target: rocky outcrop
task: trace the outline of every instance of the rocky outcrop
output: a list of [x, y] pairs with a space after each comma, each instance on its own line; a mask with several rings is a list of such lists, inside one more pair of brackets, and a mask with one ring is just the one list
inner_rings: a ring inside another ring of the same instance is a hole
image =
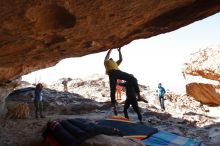
[[193, 97], [197, 100], [204, 104], [216, 105], [220, 105], [220, 86], [217, 86], [210, 84], [197, 83], [199, 82], [195, 83], [190, 83], [186, 85], [186, 90], [187, 94]]
[[93, 1], [87, 0], [82, 1], [74, 0], [70, 1], [64, 0], [36, 0], [32, 1], [22, 0], [17, 1], [11, 0], [1, 0], [0, 3], [0, 65], [0, 82], [3, 83], [13, 80], [20, 76], [39, 69], [55, 65], [60, 60], [69, 57], [77, 57], [93, 53], [104, 51], [110, 48], [120, 47], [136, 39], [146, 38], [174, 30], [191, 23], [214, 14], [220, 11], [220, 1], [216, 0], [209, 1], [203, 0], [182, 0], [170, 1], [156, 0], [158, 1], [146, 0], [133, 1], [121, 0], [108, 1], [98, 0]]
[[[89, 77], [83, 79], [81, 78], [74, 79], [70, 81], [69, 81], [67, 85], [69, 89], [68, 91], [73, 93], [77, 93], [81, 95], [86, 98], [94, 100], [98, 102], [106, 102], [110, 99], [109, 95], [110, 95], [109, 85], [109, 81], [108, 76], [95, 74]], [[50, 88], [58, 91], [64, 91], [64, 88], [62, 83], [62, 79], [50, 85]], [[103, 98], [100, 98], [101, 97]]]
[[10, 88], [7, 86], [5, 87], [0, 87], [0, 94], [1, 92], [0, 97], [0, 117], [4, 114], [5, 110], [4, 112], [5, 106], [5, 99], [13, 89], [14, 88]]
[[197, 100], [205, 104], [218, 105], [220, 105], [220, 65], [219, 67], [220, 61], [220, 46], [214, 46], [199, 51], [195, 53], [191, 54], [191, 55], [187, 63], [184, 64], [183, 73], [187, 81], [186, 90], [187, 94], [193, 97]]
[[[80, 95], [74, 93], [60, 92], [46, 88], [44, 88], [42, 92], [43, 92], [44, 108], [45, 112], [56, 112], [56, 114], [62, 114], [66, 115], [77, 114], [81, 114], [91, 112], [96, 110], [102, 107], [103, 105], [104, 104], [100, 103], [94, 101], [90, 99], [87, 99]], [[13, 111], [16, 106], [20, 103], [24, 102], [29, 104], [30, 109], [35, 109], [33, 102], [34, 96], [35, 87], [27, 87], [29, 88], [24, 88], [16, 90], [15, 90], [10, 94], [9, 94], [7, 98], [7, 102], [13, 102], [13, 104], [6, 104], [7, 109], [8, 111], [7, 116], [10, 115], [10, 111]]]
[[19, 85], [20, 83], [21, 78], [17, 79], [11, 82], [9, 82], [6, 84], [2, 86], [0, 84], [0, 117], [6, 113], [5, 104], [5, 98], [13, 91], [15, 87]]

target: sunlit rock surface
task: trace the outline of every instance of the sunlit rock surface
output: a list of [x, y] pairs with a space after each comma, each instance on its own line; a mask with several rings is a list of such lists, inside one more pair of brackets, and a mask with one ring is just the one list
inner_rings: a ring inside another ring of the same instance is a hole
[[186, 90], [187, 94], [193, 97], [197, 100], [205, 104], [218, 105], [220, 105], [220, 53], [220, 46], [212, 46], [194, 53], [190, 56], [189, 60], [184, 64], [183, 73], [187, 81]]
[[27, 73], [43, 68], [55, 65], [60, 60], [69, 57], [76, 57], [99, 52], [104, 51], [110, 48], [120, 47], [136, 39], [146, 38], [174, 30], [186, 25], [214, 14], [220, 11], [220, 1], [216, 0], [209, 1], [201, 0], [178, 0], [172, 1], [156, 0], [158, 1], [146, 0], [131, 1], [125, 0], [117, 0], [109, 1], [97, 0], [93, 1], [89, 0], [77, 1], [79, 0], [36, 0], [32, 1], [22, 0], [0, 0], [0, 60], [0, 82], [4, 83], [8, 81], [13, 80]]

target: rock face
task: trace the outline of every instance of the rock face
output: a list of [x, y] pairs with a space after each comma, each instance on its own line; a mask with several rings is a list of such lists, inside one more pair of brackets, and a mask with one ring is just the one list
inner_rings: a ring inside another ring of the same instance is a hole
[[[104, 105], [101, 103], [96, 102], [93, 100], [84, 98], [84, 97], [78, 94], [73, 93], [61, 92], [57, 92], [56, 90], [52, 90], [44, 87], [43, 91], [44, 107], [44, 111], [48, 113], [52, 113], [56, 112], [56, 114], [62, 114], [66, 115], [77, 114], [81, 114], [91, 112], [96, 110], [102, 107]], [[35, 87], [29, 87], [27, 88], [26, 88], [15, 90], [10, 94], [8, 96], [6, 100], [8, 102], [13, 102], [13, 104], [6, 104], [6, 107], [8, 111], [6, 116], [10, 115], [10, 111], [13, 111], [17, 104], [23, 102], [28, 103], [31, 110], [34, 111], [35, 108], [33, 103]]]
[[20, 80], [22, 79], [18, 79], [11, 82], [8, 82], [6, 85], [2, 86], [0, 84], [0, 117], [5, 114], [6, 110], [5, 112], [5, 99], [11, 92], [11, 90], [12, 92], [14, 88], [20, 84]]
[[0, 94], [1, 92], [0, 97], [1, 95], [0, 102], [0, 117], [5, 114], [5, 110], [4, 112], [5, 108], [5, 98], [3, 97], [7, 97], [9, 94], [13, 89], [13, 87], [3, 86], [5, 87], [0, 87]]
[[155, 1], [149, 0], [130, 1], [126, 0], [119, 0], [109, 1], [97, 0], [93, 1], [87, 0], [82, 1], [74, 0], [36, 0], [32, 1], [22, 0], [1, 0], [0, 3], [0, 65], [0, 83], [4, 83], [8, 81], [13, 80], [20, 76], [33, 71], [55, 65], [60, 60], [69, 57], [76, 57], [99, 52], [104, 51], [110, 48], [120, 47], [136, 39], [146, 38], [174, 30], [191, 23], [214, 14], [220, 11], [220, 1], [216, 0], [209, 1], [201, 0], [185, 0], [167, 1], [159, 0]]
[[220, 65], [219, 67], [220, 61], [220, 46], [215, 46], [208, 48], [204, 49], [192, 54], [188, 62], [184, 64], [184, 66], [183, 73], [188, 83], [186, 86], [186, 90], [187, 94], [193, 97], [197, 100], [205, 104], [218, 105], [220, 105], [220, 87], [219, 83], [220, 79]]
[[[82, 79], [80, 78], [74, 79], [68, 82], [68, 84], [67, 84], [69, 89], [68, 91], [73, 93], [77, 93], [81, 95], [86, 98], [94, 100], [98, 102], [105, 102], [109, 100], [110, 99], [109, 94], [110, 96], [109, 84], [109, 80], [108, 76], [100, 75], [96, 74], [89, 77], [85, 78], [87, 79]], [[62, 80], [58, 80], [58, 81], [53, 83], [50, 87], [52, 89], [59, 91], [64, 91], [63, 85], [62, 84]], [[101, 97], [103, 98], [100, 98]]]

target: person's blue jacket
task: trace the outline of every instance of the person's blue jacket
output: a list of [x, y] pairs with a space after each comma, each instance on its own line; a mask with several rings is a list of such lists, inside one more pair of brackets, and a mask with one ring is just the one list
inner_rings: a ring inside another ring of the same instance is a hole
[[41, 89], [35, 89], [35, 96], [34, 100], [38, 102], [38, 101], [42, 101], [42, 96], [43, 94]]
[[161, 86], [159, 87], [158, 88], [157, 92], [159, 97], [164, 97], [164, 96], [166, 92], [166, 90]]

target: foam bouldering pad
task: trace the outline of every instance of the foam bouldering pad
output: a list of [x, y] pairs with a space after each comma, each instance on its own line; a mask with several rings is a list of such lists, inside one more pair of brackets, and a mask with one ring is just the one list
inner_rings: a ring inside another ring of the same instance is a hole
[[119, 129], [123, 136], [126, 137], [139, 139], [143, 139], [152, 135], [158, 132], [158, 129], [150, 127], [145, 125], [140, 125], [142, 124], [132, 122], [125, 118], [118, 117], [118, 119], [115, 115], [114, 117], [103, 120], [99, 120], [97, 121], [98, 125], [104, 126], [108, 126], [110, 127]]

